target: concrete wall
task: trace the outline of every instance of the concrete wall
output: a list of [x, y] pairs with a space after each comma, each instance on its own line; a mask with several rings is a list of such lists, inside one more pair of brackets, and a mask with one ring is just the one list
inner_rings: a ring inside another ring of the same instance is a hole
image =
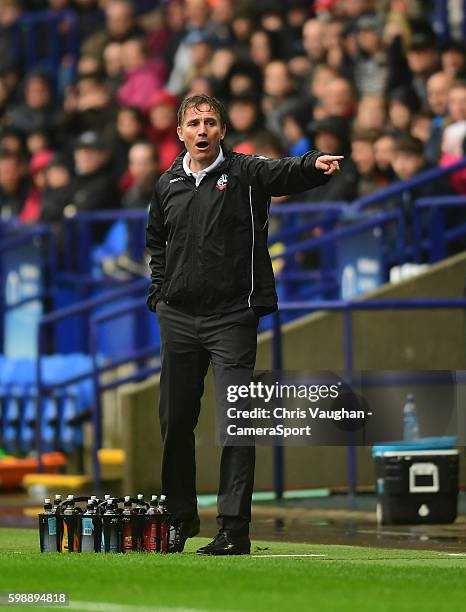
[[[463, 310], [355, 312], [353, 316], [354, 368], [362, 370], [414, 370], [465, 369], [465, 324]], [[158, 403], [159, 377], [154, 377], [142, 383], [121, 388], [117, 396], [121, 407], [123, 431], [123, 443], [128, 459], [125, 469], [124, 489], [128, 491], [160, 491], [159, 471], [161, 454], [161, 441], [156, 407]], [[284, 327], [283, 342], [284, 370], [344, 370], [342, 314], [336, 313], [315, 313], [288, 324]], [[286, 488], [331, 487], [345, 486], [347, 473], [347, 449], [342, 447], [287, 447], [285, 451]], [[462, 297], [466, 273], [466, 254], [461, 254], [432, 267], [420, 276], [396, 285], [385, 285], [367, 297], [379, 298]], [[213, 390], [212, 374], [209, 370], [197, 432], [198, 492], [214, 492], [217, 486], [219, 449], [215, 446]], [[272, 448], [258, 446], [255, 490], [272, 489]], [[370, 449], [358, 448], [358, 485], [372, 485], [374, 480]], [[258, 346], [257, 369], [271, 369], [271, 333], [260, 335]]]

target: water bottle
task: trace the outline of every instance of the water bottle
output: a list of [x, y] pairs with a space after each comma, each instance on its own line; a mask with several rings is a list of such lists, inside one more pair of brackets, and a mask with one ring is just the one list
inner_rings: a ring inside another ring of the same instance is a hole
[[62, 518], [61, 551], [62, 553], [75, 552], [80, 552], [78, 517], [80, 511], [75, 506], [74, 495], [68, 495], [68, 499], [64, 501], [65, 507]]
[[102, 552], [115, 553], [120, 552], [120, 521], [118, 513], [118, 507], [115, 499], [111, 498], [107, 502], [106, 510], [103, 516], [102, 545]]
[[149, 508], [146, 513], [144, 518], [143, 541], [143, 547], [145, 551], [152, 552], [156, 552], [158, 548], [158, 527], [160, 523], [157, 510], [158, 504], [158, 500], [156, 495], [152, 495]]
[[55, 513], [59, 510], [59, 508], [62, 502], [62, 496], [58, 494], [56, 494], [54, 499], [53, 506], [53, 508], [52, 508]]
[[417, 415], [415, 399], [413, 394], [410, 393], [406, 395], [406, 401], [403, 408], [403, 434], [404, 440], [409, 441], [415, 440], [419, 438], [419, 427]]
[[159, 516], [160, 532], [158, 548], [158, 551], [164, 553], [168, 553], [169, 539], [170, 520], [166, 505], [166, 495], [160, 495], [157, 511]]
[[132, 518], [133, 514], [132, 508], [132, 504], [130, 496], [125, 496], [124, 501], [124, 506], [121, 517], [122, 525], [122, 544], [121, 546], [122, 552], [127, 553], [133, 551], [133, 524], [134, 522]]
[[100, 517], [97, 516], [97, 506], [96, 501], [89, 499], [86, 509], [82, 516], [81, 547], [81, 552], [96, 552], [96, 541], [99, 542], [100, 540], [97, 533], [98, 527], [97, 519], [100, 523]]
[[138, 551], [143, 550], [143, 534], [144, 516], [146, 513], [146, 508], [147, 504], [144, 500], [143, 494], [138, 494], [136, 506], [133, 510], [133, 526], [134, 524], [133, 532], [133, 536], [136, 540], [133, 544], [133, 550], [134, 548]]
[[39, 514], [39, 526], [40, 548], [41, 552], [57, 552], [57, 524], [56, 513], [52, 506], [51, 500], [47, 498], [44, 501], [44, 513]]

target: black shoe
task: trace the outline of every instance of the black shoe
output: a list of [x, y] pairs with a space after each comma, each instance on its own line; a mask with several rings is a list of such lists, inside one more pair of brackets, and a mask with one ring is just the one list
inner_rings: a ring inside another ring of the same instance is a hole
[[196, 554], [205, 555], [241, 555], [250, 554], [251, 541], [247, 535], [234, 535], [230, 532], [226, 530], [220, 530], [217, 535], [211, 543], [198, 549]]
[[200, 530], [200, 522], [199, 517], [196, 517], [190, 521], [181, 521], [170, 526], [169, 540], [168, 553], [175, 553], [182, 552], [184, 549], [185, 543], [187, 539], [196, 536]]

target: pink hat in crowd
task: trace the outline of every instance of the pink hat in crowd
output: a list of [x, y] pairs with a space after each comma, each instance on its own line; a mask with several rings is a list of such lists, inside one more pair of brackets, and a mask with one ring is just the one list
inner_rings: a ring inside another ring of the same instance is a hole
[[54, 151], [50, 149], [43, 149], [34, 154], [31, 159], [29, 165], [29, 171], [31, 174], [35, 174], [45, 168], [51, 160], [54, 155]]

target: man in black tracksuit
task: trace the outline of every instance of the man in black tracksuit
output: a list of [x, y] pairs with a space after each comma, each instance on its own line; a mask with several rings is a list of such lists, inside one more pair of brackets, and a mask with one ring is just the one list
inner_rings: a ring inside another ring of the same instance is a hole
[[[302, 157], [273, 160], [229, 152], [220, 147], [226, 131], [226, 115], [223, 106], [215, 99], [203, 95], [184, 99], [178, 114], [178, 135], [187, 148], [157, 182], [150, 208], [147, 232], [152, 284], [147, 304], [157, 314], [161, 331], [161, 361], [160, 416], [164, 448], [162, 470], [162, 484], [172, 519], [169, 551], [182, 552], [186, 539], [199, 533], [195, 481], [195, 455], [194, 430], [197, 422], [208, 364], [213, 363], [218, 412], [221, 420], [225, 412], [225, 389], [232, 377], [246, 384], [251, 379], [255, 364], [258, 317], [276, 311], [277, 301], [273, 272], [267, 246], [268, 214], [271, 196], [298, 193], [326, 182], [329, 176], [339, 169], [338, 160], [343, 158], [313, 151]], [[250, 550], [249, 529], [254, 472], [255, 447], [223, 444], [221, 460], [217, 518], [220, 530], [212, 543], [198, 550], [201, 555], [249, 554]]]

